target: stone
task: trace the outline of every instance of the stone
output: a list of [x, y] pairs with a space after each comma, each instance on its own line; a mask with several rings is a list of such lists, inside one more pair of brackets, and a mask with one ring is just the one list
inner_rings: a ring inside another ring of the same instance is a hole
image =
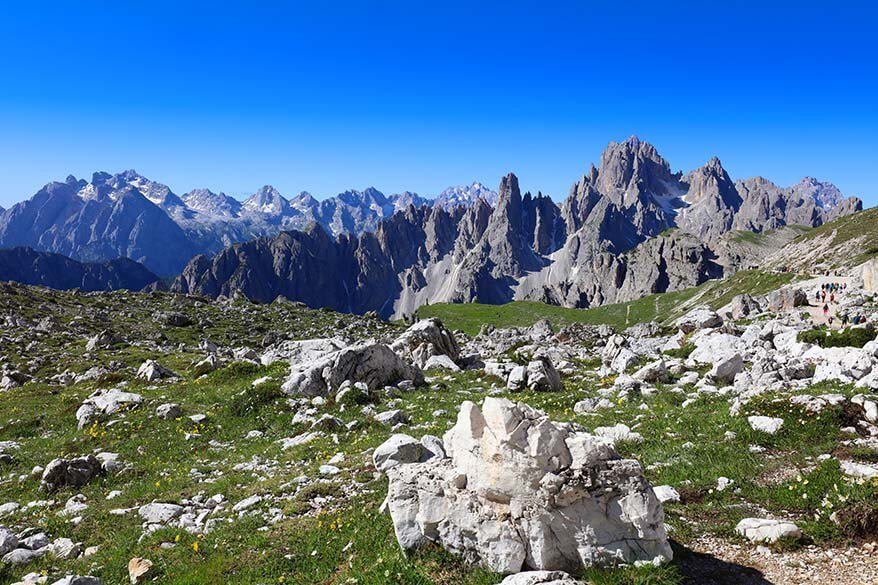
[[507, 576], [499, 585], [579, 585], [579, 582], [572, 578], [568, 573], [561, 571], [527, 571]]
[[183, 507], [175, 504], [165, 503], [152, 503], [141, 506], [138, 510], [139, 516], [148, 524], [164, 524], [177, 517], [183, 513]]
[[738, 523], [735, 529], [736, 533], [754, 543], [772, 544], [783, 538], [797, 538], [801, 537], [801, 530], [792, 522], [768, 519], [752, 518], [745, 518]]
[[244, 499], [240, 501], [232, 507], [232, 512], [241, 512], [249, 509], [253, 507], [263, 501], [263, 497], [257, 494], [255, 494]]
[[861, 274], [863, 282], [863, 290], [870, 293], [878, 293], [878, 259], [874, 258], [862, 264]]
[[509, 373], [506, 386], [508, 390], [514, 392], [523, 390], [526, 388], [527, 378], [527, 367], [522, 365], [515, 365]]
[[420, 461], [423, 453], [423, 448], [422, 443], [410, 436], [405, 434], [394, 434], [387, 440], [374, 450], [372, 460], [376, 469], [383, 472], [398, 465], [406, 463], [415, 463]]
[[93, 576], [85, 576], [73, 575], [71, 576], [67, 576], [53, 583], [52, 585], [102, 585], [102, 581], [98, 578]]
[[76, 559], [81, 553], [81, 543], [76, 543], [68, 538], [56, 538], [49, 546], [49, 553], [57, 559], [63, 560]]
[[220, 364], [220, 360], [215, 353], [211, 353], [193, 366], [193, 374], [197, 376], [205, 375], [218, 369]]
[[0, 561], [5, 564], [17, 565], [20, 564], [27, 564], [45, 555], [47, 551], [47, 549], [33, 550], [22, 548], [17, 548], [4, 555]]
[[101, 349], [109, 348], [120, 341], [117, 336], [108, 330], [104, 330], [89, 339], [86, 345], [86, 352], [92, 352]]
[[49, 546], [50, 541], [47, 535], [42, 532], [26, 537], [20, 541], [20, 545], [31, 550], [37, 550]]
[[81, 487], [87, 484], [96, 476], [104, 471], [100, 462], [94, 455], [89, 455], [70, 459], [60, 458], [52, 460], [44, 469], [41, 480], [41, 489], [47, 492], [53, 492], [66, 487]]
[[405, 362], [386, 345], [367, 343], [346, 348], [316, 360], [292, 366], [290, 375], [282, 386], [282, 390], [288, 394], [310, 396], [324, 396], [335, 394], [344, 381], [363, 382], [372, 391], [407, 380], [419, 385], [423, 383], [423, 375], [420, 369]]
[[674, 323], [678, 328], [686, 333], [690, 333], [697, 330], [719, 327], [723, 322], [721, 317], [713, 310], [705, 305], [696, 307], [680, 318]]
[[5, 555], [18, 547], [19, 541], [14, 531], [4, 526], [0, 526], [0, 556]]
[[448, 355], [431, 355], [426, 361], [423, 368], [426, 371], [437, 369], [442, 369], [456, 372], [460, 372], [460, 368]]
[[737, 320], [742, 319], [754, 313], [758, 313], [760, 309], [759, 303], [748, 294], [740, 294], [732, 298], [729, 309], [732, 319]]
[[398, 542], [407, 551], [432, 542], [500, 574], [518, 573], [524, 566], [541, 570], [578, 572], [586, 567], [641, 561], [660, 562], [672, 558], [665, 531], [661, 504], [643, 475], [642, 467], [635, 461], [620, 458], [608, 440], [553, 423], [545, 414], [522, 403], [487, 397], [481, 407], [468, 401], [461, 404], [455, 426], [444, 435], [445, 457], [417, 463], [400, 463], [386, 470], [389, 480], [385, 508], [390, 512]]
[[807, 305], [808, 303], [808, 298], [805, 292], [798, 288], [785, 287], [769, 293], [768, 298], [768, 309], [774, 312], [780, 312], [789, 311], [797, 307]]
[[527, 379], [526, 383], [528, 388], [533, 391], [558, 391], [562, 390], [562, 385], [560, 376], [549, 358], [544, 356], [540, 356], [528, 362], [526, 375]]
[[764, 416], [749, 416], [747, 420], [749, 425], [755, 430], [774, 435], [783, 427], [784, 421], [780, 418]]
[[636, 380], [650, 383], [663, 382], [668, 379], [668, 372], [666, 364], [663, 358], [652, 362], [642, 367], [631, 376]]
[[660, 486], [655, 486], [653, 489], [657, 497], [662, 504], [670, 502], [671, 503], [677, 503], [681, 501], [681, 497], [678, 491], [670, 485], [662, 485]]
[[128, 570], [129, 580], [132, 585], [136, 585], [144, 582], [152, 577], [154, 573], [154, 565], [149, 559], [138, 557], [132, 557], [128, 563]]
[[437, 318], [427, 318], [419, 321], [411, 326], [390, 345], [391, 349], [406, 360], [423, 369], [432, 369], [427, 366], [430, 358], [442, 356], [447, 359], [432, 362], [446, 364], [438, 367], [446, 367], [449, 362], [457, 367], [456, 363], [460, 357], [460, 350], [453, 333]]
[[733, 382], [736, 375], [744, 370], [744, 362], [742, 357], [738, 352], [720, 359], [722, 360], [715, 362], [708, 374], [712, 380], [726, 382]]
[[379, 413], [374, 416], [374, 420], [380, 424], [393, 427], [399, 424], [408, 424], [410, 421], [408, 414], [401, 410], [397, 409]]
[[595, 435], [609, 439], [614, 442], [625, 442], [640, 443], [644, 440], [641, 434], [631, 431], [630, 427], [622, 423], [619, 423], [613, 426], [596, 427], [593, 432]]
[[82, 404], [75, 414], [78, 424], [78, 428], [83, 429], [93, 421], [122, 411], [126, 409], [135, 407], [142, 403], [142, 396], [135, 393], [126, 392], [116, 389], [99, 390], [91, 394]]
[[153, 382], [158, 380], [177, 376], [174, 372], [152, 359], [145, 361], [139, 368], [136, 375], [136, 378], [149, 382]]
[[169, 420], [177, 419], [183, 416], [182, 408], [177, 403], [166, 403], [156, 407], [156, 414], [160, 419]]

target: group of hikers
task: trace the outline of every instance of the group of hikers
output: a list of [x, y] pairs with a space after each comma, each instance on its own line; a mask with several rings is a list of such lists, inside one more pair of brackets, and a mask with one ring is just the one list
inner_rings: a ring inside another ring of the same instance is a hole
[[[847, 288], [847, 283], [830, 282], [821, 284], [820, 289], [815, 292], [815, 299], [818, 305], [822, 304], [822, 308], [823, 314], [829, 326], [833, 324], [835, 317], [830, 314], [830, 305], [835, 304], [837, 300]], [[862, 313], [858, 313], [851, 317], [847, 312], [843, 312], [838, 315], [839, 321], [843, 327], [849, 324], [857, 325], [866, 321]]]

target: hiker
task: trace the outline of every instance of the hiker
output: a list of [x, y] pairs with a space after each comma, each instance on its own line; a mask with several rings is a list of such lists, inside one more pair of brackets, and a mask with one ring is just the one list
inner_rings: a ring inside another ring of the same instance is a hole
[[823, 307], [823, 311], [824, 317], [827, 317], [829, 312], [829, 306], [826, 304], [824, 304]]
[[836, 293], [832, 292], [830, 294], [830, 303], [834, 303], [835, 301], [835, 294]]
[[847, 313], [843, 312], [840, 316], [840, 320], [843, 327], [846, 327], [849, 321], [849, 317]]

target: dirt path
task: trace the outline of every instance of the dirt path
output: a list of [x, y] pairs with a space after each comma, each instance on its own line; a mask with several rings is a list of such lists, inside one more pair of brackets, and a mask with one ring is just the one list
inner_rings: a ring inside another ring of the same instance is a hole
[[[808, 280], [795, 283], [796, 288], [800, 288], [807, 294], [809, 305], [804, 307], [811, 317], [812, 322], [819, 326], [830, 326], [834, 328], [840, 328], [841, 324], [838, 317], [839, 301], [843, 300], [847, 294], [854, 290], [859, 290], [853, 288], [855, 283], [853, 277], [831, 276], [819, 276]], [[835, 293], [835, 302], [830, 302], [830, 294], [828, 292], [825, 303], [829, 308], [828, 315], [824, 315], [822, 308], [825, 302], [818, 302], [815, 295], [817, 291], [821, 290], [821, 285], [835, 283], [842, 285], [847, 285], [846, 289]], [[832, 317], [832, 325], [829, 324], [829, 317]]]

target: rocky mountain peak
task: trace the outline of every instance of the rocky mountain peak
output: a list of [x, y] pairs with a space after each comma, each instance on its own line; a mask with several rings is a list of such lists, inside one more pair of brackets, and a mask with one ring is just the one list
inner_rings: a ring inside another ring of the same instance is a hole
[[815, 178], [806, 176], [796, 184], [791, 187], [793, 191], [811, 199], [821, 208], [826, 209], [831, 209], [837, 206], [844, 200], [844, 196], [838, 188], [833, 183], [820, 181]]
[[258, 190], [255, 194], [248, 198], [243, 203], [243, 207], [250, 211], [261, 213], [267, 215], [280, 215], [286, 212], [289, 208], [289, 203], [280, 193], [276, 188], [270, 185], [265, 185]]
[[181, 198], [187, 207], [202, 214], [215, 218], [222, 218], [226, 219], [238, 217], [242, 204], [237, 200], [222, 193], [215, 193], [208, 189], [195, 189], [185, 194]]
[[509, 173], [502, 178], [499, 189], [499, 197], [498, 197], [500, 204], [506, 203], [507, 205], [511, 202], [516, 202], [520, 203], [521, 199], [521, 194], [517, 176], [513, 173]]
[[671, 172], [669, 164], [650, 143], [639, 140], [635, 135], [621, 143], [611, 142], [603, 152], [597, 172], [590, 170], [589, 177], [595, 184], [598, 190], [610, 198], [618, 207], [627, 208], [637, 205], [649, 205], [651, 199], [666, 196], [678, 179]]

